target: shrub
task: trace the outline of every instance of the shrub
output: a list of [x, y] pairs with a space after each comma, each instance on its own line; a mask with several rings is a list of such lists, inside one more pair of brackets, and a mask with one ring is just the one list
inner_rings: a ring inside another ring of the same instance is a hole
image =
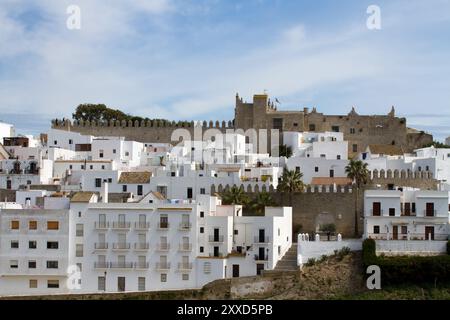
[[321, 263], [326, 261], [328, 257], [326, 256], [328, 255], [322, 255], [319, 261]]
[[362, 246], [362, 254], [363, 262], [366, 267], [371, 265], [376, 264], [377, 257], [376, 256], [376, 244], [375, 240], [371, 239], [365, 239]]
[[316, 259], [314, 258], [309, 258], [307, 261], [306, 266], [312, 266], [316, 264]]

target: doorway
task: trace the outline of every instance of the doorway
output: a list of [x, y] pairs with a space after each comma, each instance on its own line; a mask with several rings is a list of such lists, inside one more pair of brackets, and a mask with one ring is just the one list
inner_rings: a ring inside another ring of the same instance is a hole
[[239, 277], [239, 265], [233, 264], [232, 269], [233, 278], [235, 278]]
[[398, 226], [393, 226], [393, 240], [398, 240]]
[[425, 239], [428, 240], [433, 240], [434, 242], [434, 227], [430, 226], [426, 226], [425, 229]]
[[118, 291], [120, 292], [124, 292], [125, 290], [125, 277], [118, 277]]

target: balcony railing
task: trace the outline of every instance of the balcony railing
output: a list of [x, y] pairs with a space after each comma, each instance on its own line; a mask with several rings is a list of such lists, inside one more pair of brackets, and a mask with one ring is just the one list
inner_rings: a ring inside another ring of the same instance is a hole
[[155, 264], [157, 265], [155, 266], [156, 270], [162, 271], [163, 270], [170, 270], [171, 266], [170, 263], [166, 262], [160, 262]]
[[264, 237], [256, 236], [254, 238], [254, 243], [259, 244], [265, 244], [269, 243], [269, 238], [268, 236]]
[[268, 261], [269, 259], [268, 255], [263, 255], [255, 254], [254, 258], [256, 262], [257, 261]]
[[191, 263], [178, 263], [178, 270], [181, 271], [185, 271], [192, 270], [193, 266], [193, 264]]
[[137, 250], [147, 250], [149, 249], [149, 245], [148, 241], [147, 243], [142, 243], [138, 242], [134, 244], [134, 249]]
[[427, 217], [436, 217], [437, 215], [437, 210], [424, 210], [424, 216]]
[[169, 251], [170, 249], [170, 244], [168, 243], [161, 243], [157, 244], [156, 250], [159, 251]]
[[110, 268], [115, 269], [132, 269], [133, 267], [133, 263], [131, 262], [111, 262], [110, 264]]
[[107, 269], [109, 267], [109, 263], [107, 262], [94, 262], [94, 268], [97, 269]]
[[138, 230], [148, 230], [150, 227], [150, 223], [148, 222], [135, 222], [135, 229]]
[[189, 252], [192, 251], [192, 244], [188, 243], [181, 243], [179, 246], [179, 251], [185, 252]]
[[382, 216], [384, 215], [384, 211], [382, 210], [375, 210], [371, 209], [371, 216]]
[[149, 263], [147, 262], [137, 262], [135, 265], [135, 269], [148, 269], [149, 267]]
[[97, 250], [107, 250], [108, 248], [108, 243], [104, 242], [106, 243], [95, 243], [94, 247], [96, 251]]
[[179, 230], [183, 231], [187, 231], [191, 230], [192, 226], [192, 224], [188, 222], [181, 222], [179, 226]]
[[[395, 238], [393, 234], [394, 233], [380, 233], [376, 234], [372, 233], [368, 233], [368, 237], [375, 240], [401, 240], [405, 241], [408, 240], [408, 234], [400, 233], [399, 232]], [[425, 235], [425, 233], [410, 233], [409, 236], [409, 240], [412, 241], [428, 241], [429, 239], [428, 240], [429, 235]], [[448, 240], [449, 236], [446, 234], [434, 234], [434, 241], [444, 241]]]
[[112, 228], [115, 229], [130, 229], [130, 222], [126, 222], [116, 221], [118, 222], [113, 222], [113, 224]]
[[109, 228], [109, 222], [95, 222], [95, 226], [94, 224], [95, 229], [100, 230], [104, 230]]
[[157, 226], [158, 230], [168, 230], [169, 228], [169, 223], [167, 222], [159, 222]]
[[216, 243], [220, 243], [224, 242], [224, 236], [222, 235], [217, 236], [211, 235], [209, 237], [209, 242]]
[[125, 243], [113, 243], [113, 250], [129, 250], [130, 248], [130, 243], [123, 242]]

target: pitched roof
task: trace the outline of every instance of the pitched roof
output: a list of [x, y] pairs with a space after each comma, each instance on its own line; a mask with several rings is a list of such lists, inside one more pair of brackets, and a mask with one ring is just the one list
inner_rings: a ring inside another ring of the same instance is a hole
[[352, 182], [352, 180], [348, 178], [344, 177], [333, 177], [335, 178], [327, 177], [313, 177], [312, 180], [311, 185], [332, 185], [336, 184], [337, 185], [341, 185], [345, 186], [346, 185], [350, 185]]
[[151, 172], [122, 172], [119, 179], [118, 183], [127, 184], [143, 184], [148, 183], [150, 182]]
[[90, 202], [90, 201], [92, 197], [95, 193], [93, 192], [78, 192], [74, 194], [71, 199], [71, 202], [86, 203]]
[[374, 154], [394, 155], [403, 155], [404, 153], [402, 148], [398, 146], [394, 145], [369, 145], [368, 147], [371, 153]]

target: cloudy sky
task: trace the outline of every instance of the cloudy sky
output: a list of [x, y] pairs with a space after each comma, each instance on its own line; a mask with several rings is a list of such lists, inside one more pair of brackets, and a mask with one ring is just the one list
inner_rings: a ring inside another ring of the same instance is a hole
[[[315, 106], [323, 113], [346, 114], [354, 105], [360, 114], [384, 114], [394, 105], [398, 114], [408, 117], [408, 125], [432, 132], [440, 141], [450, 133], [450, 0], [343, 1], [241, 0], [0, 0], [0, 119], [15, 124], [20, 132], [34, 134], [47, 129], [51, 118], [68, 117], [79, 103], [103, 103], [133, 114], [155, 118], [199, 120], [233, 119], [236, 91], [248, 101], [254, 93], [267, 92], [281, 101], [280, 109], [298, 109]], [[369, 30], [366, 25], [367, 6], [377, 4], [381, 10], [381, 30]], [[66, 7], [75, 3], [81, 10], [81, 30], [69, 30], [66, 26], [68, 16]]]

